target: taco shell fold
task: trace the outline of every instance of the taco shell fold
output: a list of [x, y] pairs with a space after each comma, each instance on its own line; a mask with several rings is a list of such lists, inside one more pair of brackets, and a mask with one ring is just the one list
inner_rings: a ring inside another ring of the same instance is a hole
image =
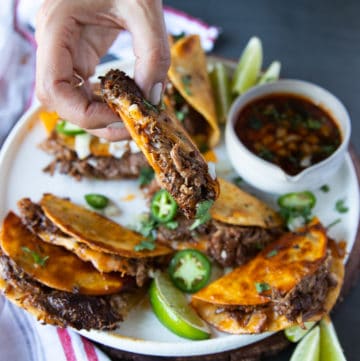
[[199, 35], [189, 35], [175, 42], [171, 47], [171, 65], [168, 74], [170, 80], [177, 90], [190, 106], [203, 116], [209, 127], [208, 134], [206, 134], [208, 146], [212, 148], [219, 142], [220, 136], [220, 132], [217, 120], [215, 105], [210, 81], [207, 70], [207, 63], [205, 54], [201, 46]]

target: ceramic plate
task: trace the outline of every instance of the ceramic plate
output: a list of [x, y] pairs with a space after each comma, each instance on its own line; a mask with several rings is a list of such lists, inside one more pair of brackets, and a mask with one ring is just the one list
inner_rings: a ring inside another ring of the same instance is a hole
[[[51, 161], [51, 157], [40, 150], [37, 145], [47, 136], [37, 117], [41, 106], [35, 106], [18, 121], [1, 150], [0, 159], [0, 219], [2, 220], [10, 209], [17, 212], [16, 202], [23, 197], [28, 197], [37, 202], [46, 191], [59, 196], [70, 197], [74, 202], [85, 205], [83, 195], [87, 193], [101, 193], [112, 199], [121, 208], [121, 214], [113, 219], [124, 225], [135, 224], [138, 215], [146, 209], [145, 202], [136, 181], [116, 181], [84, 180], [79, 182], [67, 176], [58, 174], [51, 176], [41, 170]], [[211, 339], [202, 341], [192, 341], [180, 338], [168, 331], [156, 318], [152, 312], [148, 300], [144, 299], [142, 303], [134, 309], [116, 331], [109, 332], [89, 331], [81, 331], [80, 333], [93, 340], [115, 348], [138, 353], [162, 356], [188, 356], [215, 353], [242, 347], [266, 337], [270, 334], [252, 335], [230, 335], [214, 331]], [[328, 182], [330, 192], [315, 191], [317, 202], [314, 212], [326, 226], [338, 218], [342, 220], [330, 229], [330, 235], [337, 240], [346, 240], [349, 253], [355, 240], [359, 217], [359, 197], [358, 184], [354, 167], [348, 154], [337, 175]], [[222, 143], [216, 150], [218, 161], [216, 165], [217, 175], [231, 180], [236, 176], [227, 158], [224, 145]], [[107, 69], [114, 67], [120, 68], [132, 75], [133, 61], [101, 64], [96, 75], [104, 74]], [[245, 185], [243, 186], [274, 206], [277, 204], [271, 195], [259, 193]], [[340, 214], [335, 210], [335, 202], [342, 199], [350, 210], [346, 213]]]

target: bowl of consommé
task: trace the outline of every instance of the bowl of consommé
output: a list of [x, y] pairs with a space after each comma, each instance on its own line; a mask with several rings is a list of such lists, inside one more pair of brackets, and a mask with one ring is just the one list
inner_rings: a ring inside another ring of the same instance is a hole
[[253, 186], [266, 192], [277, 193], [293, 192], [308, 189], [313, 189], [327, 183], [332, 175], [336, 173], [344, 160], [350, 140], [351, 124], [348, 113], [341, 101], [328, 91], [314, 84], [305, 81], [285, 79], [279, 81], [255, 87], [237, 98], [230, 109], [225, 134], [227, 153], [234, 168], [244, 180]]

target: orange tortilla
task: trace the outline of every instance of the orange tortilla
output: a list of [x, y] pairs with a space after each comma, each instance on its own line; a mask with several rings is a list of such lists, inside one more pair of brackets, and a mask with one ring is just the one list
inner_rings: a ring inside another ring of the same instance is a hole
[[173, 251], [164, 245], [156, 244], [155, 250], [134, 251], [135, 246], [143, 241], [144, 237], [140, 234], [130, 230], [113, 221], [83, 207], [75, 204], [68, 200], [57, 197], [51, 194], [45, 194], [41, 200], [40, 204], [46, 216], [58, 227], [65, 233], [73, 237], [82, 243], [84, 243], [90, 248], [98, 251], [131, 258], [143, 258], [154, 257], [168, 254]]
[[[77, 292], [81, 294], [94, 295], [114, 294], [124, 288], [128, 279], [114, 274], [100, 274], [89, 262], [84, 262], [72, 253], [61, 247], [46, 243], [27, 229], [23, 224], [18, 216], [11, 212], [6, 217], [3, 223], [1, 238], [1, 247], [4, 254], [10, 258], [19, 267], [32, 278], [49, 287], [59, 290], [69, 292]], [[38, 260], [43, 261], [42, 265]]]
[[[220, 138], [220, 130], [218, 125], [214, 99], [210, 81], [207, 70], [207, 65], [206, 56], [201, 46], [199, 35], [189, 35], [175, 42], [171, 47], [171, 65], [168, 74], [169, 78], [172, 83], [189, 105], [191, 105], [196, 111], [202, 115], [209, 125], [209, 133], [206, 135], [209, 148], [216, 146]], [[186, 75], [192, 80], [185, 86], [183, 79]]]
[[210, 211], [212, 218], [227, 224], [245, 226], [256, 226], [264, 228], [280, 227], [283, 222], [280, 215], [263, 202], [257, 198], [242, 190], [235, 185], [223, 179], [219, 178], [218, 179], [220, 186], [220, 194]]
[[[278, 331], [298, 323], [275, 313], [271, 296], [271, 290], [259, 294], [256, 289], [255, 283], [264, 283], [284, 294], [290, 292], [300, 281], [316, 272], [326, 257], [328, 250], [328, 243], [325, 229], [319, 222], [309, 226], [299, 233], [288, 233], [268, 246], [252, 260], [229, 273], [193, 295], [191, 303], [201, 317], [221, 331], [237, 334], [248, 333], [256, 333], [268, 331]], [[312, 316], [308, 321], [321, 319], [334, 305], [340, 292], [344, 275], [344, 266], [342, 260], [332, 252], [332, 259], [331, 270], [337, 279], [336, 287], [330, 288], [322, 311]], [[254, 309], [246, 321], [232, 316], [225, 308], [229, 306], [246, 306]], [[219, 312], [223, 306], [225, 307], [223, 311]]]

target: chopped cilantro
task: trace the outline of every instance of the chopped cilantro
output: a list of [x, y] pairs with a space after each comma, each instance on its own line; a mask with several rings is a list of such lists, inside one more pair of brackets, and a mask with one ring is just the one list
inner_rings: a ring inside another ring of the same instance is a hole
[[176, 111], [175, 114], [177, 118], [180, 122], [183, 122], [186, 116], [185, 112], [181, 111]]
[[335, 145], [325, 145], [321, 146], [321, 151], [326, 154], [329, 155], [334, 152], [336, 148]]
[[330, 189], [329, 185], [325, 184], [321, 186], [320, 189], [322, 191], [325, 193], [329, 192], [330, 190]]
[[308, 118], [306, 121], [306, 126], [308, 129], [312, 129], [316, 130], [321, 128], [322, 124], [319, 120], [311, 118]]
[[211, 219], [210, 210], [214, 202], [213, 200], [206, 200], [197, 204], [197, 209], [194, 223], [189, 227], [189, 230], [193, 230], [199, 226], [205, 223]]
[[337, 201], [335, 206], [336, 210], [340, 213], [344, 213], [348, 212], [349, 208], [344, 204], [346, 202], [342, 199]]
[[144, 186], [149, 184], [154, 178], [154, 174], [155, 174], [153, 169], [149, 167], [141, 167], [140, 172], [139, 178], [139, 182], [140, 186]]
[[258, 130], [262, 128], [263, 125], [261, 120], [258, 118], [257, 118], [254, 117], [249, 120], [249, 124], [250, 128], [255, 129], [253, 130]]
[[154, 241], [146, 240], [144, 240], [142, 241], [136, 245], [135, 244], [134, 250], [137, 251], [150, 250], [154, 250], [156, 246]]
[[239, 176], [235, 177], [233, 180], [234, 184], [240, 187], [243, 182], [243, 178]]
[[172, 36], [175, 42], [181, 39], [186, 36], [185, 32], [183, 31], [178, 34], [174, 35], [172, 35]]
[[339, 218], [335, 220], [328, 225], [326, 226], [326, 230], [328, 230], [337, 224], [341, 222], [341, 219]]
[[267, 291], [271, 289], [270, 285], [268, 283], [262, 282], [256, 282], [255, 284], [256, 290], [258, 293], [262, 293]]
[[145, 99], [143, 99], [143, 102], [147, 109], [150, 110], [154, 111], [154, 112], [158, 113], [158, 108], [150, 102]]
[[40, 254], [32, 250], [27, 247], [21, 247], [21, 248], [23, 252], [28, 254], [32, 257], [34, 262], [42, 267], [44, 267], [46, 263], [49, 258], [49, 256], [42, 257]]
[[272, 160], [274, 158], [274, 154], [268, 149], [264, 147], [258, 152], [258, 156], [266, 160]]
[[178, 225], [179, 226], [178, 222], [173, 220], [174, 221], [170, 221], [166, 223], [164, 223], [164, 225], [165, 227], [171, 230], [173, 230], [177, 229]]
[[190, 90], [191, 80], [191, 76], [189, 75], [183, 75], [181, 79], [184, 86], [184, 89], [187, 95], [192, 95], [191, 88]]
[[271, 250], [271, 251], [267, 253], [266, 258], [271, 258], [277, 255], [278, 254], [278, 250], [275, 249]]

